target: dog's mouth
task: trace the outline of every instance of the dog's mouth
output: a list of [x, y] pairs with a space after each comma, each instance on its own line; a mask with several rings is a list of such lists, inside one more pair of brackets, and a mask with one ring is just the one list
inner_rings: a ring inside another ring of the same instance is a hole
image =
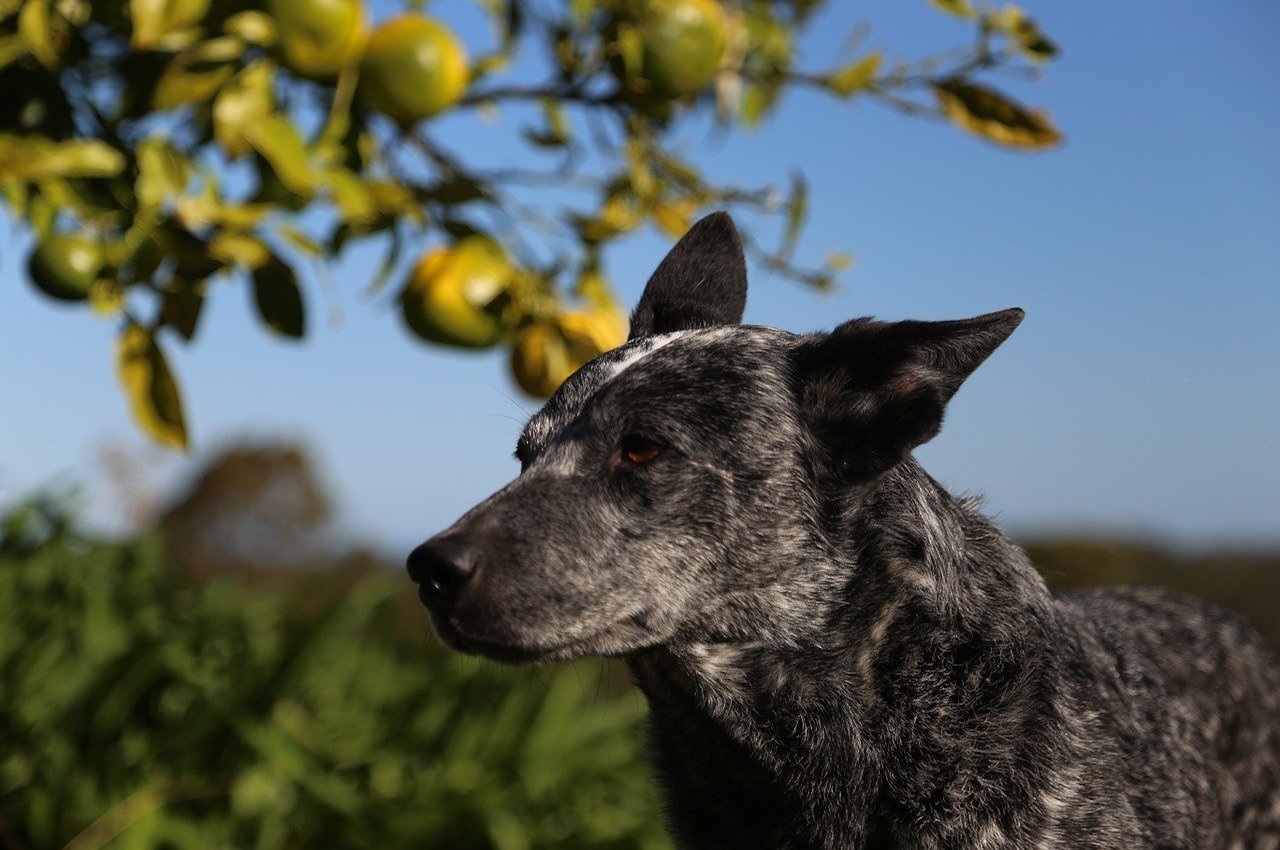
[[496, 640], [465, 633], [451, 617], [438, 616], [433, 612], [431, 619], [436, 632], [444, 643], [451, 648], [467, 654], [477, 655], [502, 663], [520, 666], [560, 661], [570, 661], [589, 656], [621, 656], [657, 645], [661, 639], [646, 626], [647, 617], [641, 612], [637, 612], [565, 641], [555, 642], [543, 640], [529, 641]]

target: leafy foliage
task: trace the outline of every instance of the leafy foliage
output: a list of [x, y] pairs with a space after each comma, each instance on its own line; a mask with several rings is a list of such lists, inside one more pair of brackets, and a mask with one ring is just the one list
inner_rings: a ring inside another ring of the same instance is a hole
[[[9, 848], [287, 847], [626, 848], [665, 848], [653, 793], [640, 755], [638, 698], [596, 694], [597, 663], [540, 676], [444, 655], [421, 638], [425, 628], [420, 609], [406, 631], [396, 601], [407, 584], [382, 569], [355, 575], [297, 573], [288, 593], [233, 575], [208, 584], [188, 584], [168, 568], [154, 540], [121, 546], [85, 540], [67, 532], [59, 511], [46, 505], [30, 507], [10, 518], [0, 545], [0, 815], [0, 843]], [[316, 597], [329, 600], [321, 610], [298, 614]]]
[[[463, 44], [447, 25], [415, 10], [372, 26], [363, 0], [0, 0], [0, 187], [8, 209], [31, 225], [43, 246], [71, 234], [94, 244], [47, 249], [33, 275], [47, 293], [119, 320], [132, 365], [120, 364], [124, 388], [140, 426], [163, 444], [186, 446], [185, 419], [164, 339], [192, 340], [211, 283], [249, 283], [264, 327], [288, 340], [305, 336], [307, 288], [301, 264], [333, 260], [354, 240], [381, 239], [388, 252], [371, 292], [404, 270], [409, 246], [428, 239], [441, 251], [476, 236], [501, 247], [508, 271], [502, 285], [469, 290], [466, 275], [453, 274], [440, 286], [457, 292], [405, 307], [410, 330], [450, 328], [422, 336], [429, 344], [510, 345], [520, 384], [533, 394], [553, 390], [582, 351], [560, 317], [586, 305], [598, 313], [592, 338], [611, 345], [621, 325], [606, 273], [606, 246], [648, 222], [679, 237], [699, 210], [716, 207], [783, 217], [785, 236], [771, 252], [749, 237], [749, 247], [766, 267], [810, 285], [824, 287], [850, 262], [843, 253], [818, 270], [797, 266], [791, 257], [806, 211], [800, 178], [790, 190], [716, 185], [681, 155], [676, 132], [708, 116], [726, 130], [764, 121], [789, 89], [815, 86], [841, 99], [864, 97], [910, 114], [943, 117], [993, 142], [1025, 148], [1052, 145], [1059, 135], [1043, 115], [1020, 106], [974, 76], [1051, 58], [1057, 48], [1019, 8], [936, 3], [975, 30], [973, 47], [915, 61], [888, 60], [882, 51], [854, 53], [827, 72], [800, 69], [795, 42], [824, 0], [564, 0], [482, 0], [496, 32], [492, 45]], [[527, 147], [530, 167], [492, 167], [447, 149], [435, 120], [442, 114], [491, 115], [501, 108]], [[445, 320], [410, 313], [449, 304]], [[409, 281], [394, 293], [420, 293], [427, 284]]]

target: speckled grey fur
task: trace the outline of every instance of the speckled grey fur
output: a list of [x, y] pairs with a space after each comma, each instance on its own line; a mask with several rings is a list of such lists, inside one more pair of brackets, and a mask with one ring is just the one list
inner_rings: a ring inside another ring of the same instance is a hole
[[[1046, 586], [1022, 552], [968, 502], [950, 496], [914, 462], [909, 450], [938, 432], [945, 401], [1021, 320], [1015, 310], [954, 323], [850, 322], [830, 334], [800, 335], [739, 324], [746, 285], [736, 238], [726, 217], [699, 224], [656, 273], [633, 320], [633, 340], [584, 367], [531, 419], [519, 443], [523, 474], [437, 538], [469, 549], [478, 564], [463, 593], [445, 600], [423, 591], [439, 634], [457, 648], [515, 664], [602, 655], [624, 657], [651, 706], [651, 752], [671, 831], [680, 848], [1193, 848], [1197, 850], [1280, 850], [1280, 666], [1253, 630], [1225, 611], [1156, 589], [1116, 589], [1057, 595]], [[658, 460], [636, 466], [619, 457], [619, 443], [629, 434], [643, 434], [664, 447]]]

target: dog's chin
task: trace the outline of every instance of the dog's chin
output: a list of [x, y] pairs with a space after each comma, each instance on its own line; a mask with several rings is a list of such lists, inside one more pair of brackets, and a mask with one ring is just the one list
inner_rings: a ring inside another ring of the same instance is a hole
[[431, 620], [437, 635], [446, 646], [462, 653], [480, 656], [496, 662], [516, 666], [524, 666], [571, 661], [589, 657], [613, 657], [622, 656], [658, 645], [662, 641], [658, 636], [650, 634], [632, 618], [566, 641], [549, 636], [518, 637], [498, 640], [466, 633], [448, 619], [432, 613]]

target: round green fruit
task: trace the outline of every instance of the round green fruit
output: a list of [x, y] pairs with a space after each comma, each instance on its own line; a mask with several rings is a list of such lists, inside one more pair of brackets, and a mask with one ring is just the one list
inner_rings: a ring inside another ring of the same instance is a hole
[[100, 276], [105, 262], [102, 246], [96, 241], [82, 237], [70, 235], [51, 235], [39, 244], [29, 258], [28, 270], [31, 281], [45, 294], [56, 299], [66, 301], [81, 301], [88, 297], [90, 289]]
[[391, 20], [378, 27], [368, 41], [362, 62], [359, 87], [360, 95], [365, 104], [407, 126], [435, 115], [456, 103], [462, 96], [470, 80], [466, 49], [453, 33], [441, 23], [422, 15], [409, 14]]
[[450, 248], [438, 248], [428, 252], [419, 260], [401, 297], [402, 315], [409, 328], [418, 336], [431, 342], [469, 348], [486, 348], [498, 342], [508, 333], [513, 305], [512, 289], [517, 275], [502, 249], [495, 242], [483, 237], [468, 237]]
[[268, 10], [279, 26], [279, 46], [285, 65], [302, 76], [319, 80], [333, 79], [344, 68], [358, 61], [367, 39], [367, 21], [363, 0], [268, 0]]
[[638, 26], [643, 47], [641, 73], [659, 92], [680, 95], [694, 94], [712, 82], [718, 70], [727, 45], [729, 29], [728, 19], [718, 0], [655, 0]]

